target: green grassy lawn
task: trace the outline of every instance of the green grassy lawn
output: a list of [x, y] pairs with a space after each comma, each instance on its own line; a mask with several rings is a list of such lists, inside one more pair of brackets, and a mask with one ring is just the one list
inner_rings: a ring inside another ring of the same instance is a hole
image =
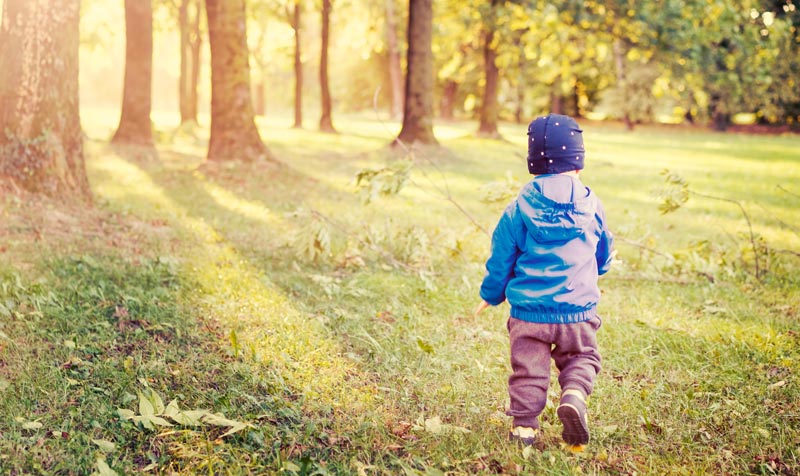
[[[504, 141], [476, 139], [472, 122], [441, 123], [435, 130], [444, 147], [415, 149], [412, 174], [399, 192], [364, 203], [354, 178], [364, 168], [381, 168], [409, 158], [406, 152], [386, 148], [398, 126], [360, 117], [339, 118], [337, 136], [288, 128], [289, 119], [273, 118], [259, 124], [277, 163], [204, 163], [205, 136], [175, 135], [167, 122], [157, 122], [160, 140], [157, 159], [107, 145], [112, 116], [89, 110], [85, 115], [87, 165], [96, 203], [92, 209], [24, 197], [3, 197], [0, 206], [0, 474], [410, 474], [797, 474], [800, 466], [800, 258], [800, 150], [796, 137], [725, 135], [681, 128], [642, 128], [631, 134], [613, 125], [584, 124], [588, 162], [582, 178], [604, 201], [622, 263], [602, 280], [600, 347], [605, 363], [590, 401], [592, 440], [583, 453], [574, 454], [561, 447], [555, 378], [543, 419], [544, 449], [526, 450], [508, 442], [506, 305], [472, 316], [490, 240], [484, 230], [491, 230], [506, 204], [482, 202], [488, 183], [525, 180], [525, 126], [503, 125]], [[664, 168], [685, 178], [692, 192], [741, 202], [766, 248], [758, 251], [765, 277], [755, 280], [747, 224], [736, 203], [694, 195], [674, 214], [659, 214]]]

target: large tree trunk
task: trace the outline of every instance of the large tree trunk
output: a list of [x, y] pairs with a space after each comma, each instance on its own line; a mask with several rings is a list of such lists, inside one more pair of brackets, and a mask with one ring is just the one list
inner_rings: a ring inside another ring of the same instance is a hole
[[498, 130], [499, 105], [497, 96], [498, 92], [499, 71], [496, 65], [496, 60], [497, 54], [495, 49], [494, 40], [496, 25], [495, 19], [497, 0], [492, 0], [491, 7], [491, 12], [485, 26], [483, 56], [484, 60], [485, 84], [482, 106], [480, 112], [478, 135], [496, 138], [500, 136]]
[[394, 0], [386, 0], [386, 28], [390, 82], [391, 90], [391, 119], [399, 118], [402, 113], [403, 102], [402, 79], [402, 72], [400, 51], [397, 33], [397, 25]]
[[208, 21], [212, 76], [211, 127], [207, 159], [216, 160], [234, 159], [251, 160], [271, 158], [270, 152], [261, 140], [255, 124], [253, 106], [251, 95], [249, 59], [246, 32], [245, 0], [206, 0], [206, 9]]
[[433, 15], [432, 0], [410, 0], [409, 7], [407, 65], [403, 125], [396, 141], [410, 144], [417, 142], [428, 144], [437, 144], [433, 131], [433, 84], [432, 23]]
[[320, 67], [321, 105], [322, 111], [320, 121], [320, 130], [326, 132], [335, 132], [332, 122], [332, 103], [329, 85], [328, 70], [329, 26], [330, 20], [331, 4], [331, 0], [323, 0], [322, 5], [321, 49], [320, 62]]
[[261, 78], [257, 80], [254, 89], [254, 114], [263, 118], [266, 114], [266, 84], [263, 78], [266, 76], [266, 68], [261, 68]]
[[79, 22], [79, 0], [4, 0], [0, 34], [0, 181], [8, 181], [15, 185], [35, 192], [76, 196], [89, 200], [91, 196], [85, 166], [79, 112], [78, 68]]
[[301, 50], [301, 22], [302, 8], [300, 0], [295, 0], [294, 5], [292, 22], [292, 26], [294, 33], [294, 39], [295, 43], [294, 56], [295, 89], [294, 102], [294, 128], [302, 128], [302, 124], [303, 120], [302, 115], [303, 76], [303, 70]]
[[180, 67], [179, 90], [179, 103], [181, 119], [181, 124], [190, 123], [198, 124], [198, 89], [200, 65], [200, 54], [202, 42], [200, 27], [200, 20], [202, 13], [202, 4], [200, 0], [181, 0], [179, 11], [180, 37]]
[[122, 108], [120, 122], [117, 130], [112, 139], [113, 143], [134, 144], [153, 147], [152, 125], [150, 117], [151, 111], [152, 85], [152, 55], [153, 51], [152, 24], [152, 7], [151, 0], [125, 0], [126, 40], [126, 59]]

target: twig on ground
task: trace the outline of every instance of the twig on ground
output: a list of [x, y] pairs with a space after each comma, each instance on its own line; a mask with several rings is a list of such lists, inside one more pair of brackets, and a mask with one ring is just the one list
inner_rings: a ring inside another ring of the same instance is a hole
[[670, 255], [637, 242], [618, 236], [615, 233], [614, 237], [616, 241], [617, 240], [629, 245], [636, 247], [649, 252], [656, 255], [664, 257], [674, 262], [674, 257]]
[[734, 204], [739, 208], [743, 215], [748, 226], [749, 236], [750, 242], [754, 255], [755, 276], [758, 281], [761, 277], [761, 272], [760, 268], [758, 247], [757, 247], [755, 235], [749, 215], [743, 205], [739, 201], [722, 197], [719, 197], [696, 192], [690, 189], [686, 190], [693, 195], [704, 198], [721, 201]]
[[797, 193], [792, 192], [780, 185], [777, 185], [777, 188], [782, 191], [786, 193], [795, 197], [800, 198], [800, 195], [796, 194]]

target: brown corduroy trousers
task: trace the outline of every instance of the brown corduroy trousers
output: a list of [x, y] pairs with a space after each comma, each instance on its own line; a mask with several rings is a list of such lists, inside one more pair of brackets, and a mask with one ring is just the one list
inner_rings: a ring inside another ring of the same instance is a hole
[[597, 316], [587, 321], [565, 324], [549, 324], [529, 322], [514, 318], [508, 319], [512, 370], [508, 383], [510, 404], [507, 414], [513, 417], [513, 425], [538, 428], [539, 424], [538, 418], [545, 407], [550, 379], [550, 358], [554, 360], [559, 372], [558, 380], [562, 391], [569, 389], [576, 389], [588, 396], [592, 391], [595, 378], [601, 368], [601, 357], [597, 349], [596, 333], [601, 325], [601, 319]]

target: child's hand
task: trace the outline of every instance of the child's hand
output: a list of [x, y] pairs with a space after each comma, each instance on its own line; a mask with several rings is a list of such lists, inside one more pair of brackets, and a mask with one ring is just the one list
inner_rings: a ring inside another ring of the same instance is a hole
[[490, 304], [485, 301], [482, 300], [480, 304], [475, 308], [474, 315], [478, 316], [477, 315], [481, 312], [488, 307], [490, 307]]

